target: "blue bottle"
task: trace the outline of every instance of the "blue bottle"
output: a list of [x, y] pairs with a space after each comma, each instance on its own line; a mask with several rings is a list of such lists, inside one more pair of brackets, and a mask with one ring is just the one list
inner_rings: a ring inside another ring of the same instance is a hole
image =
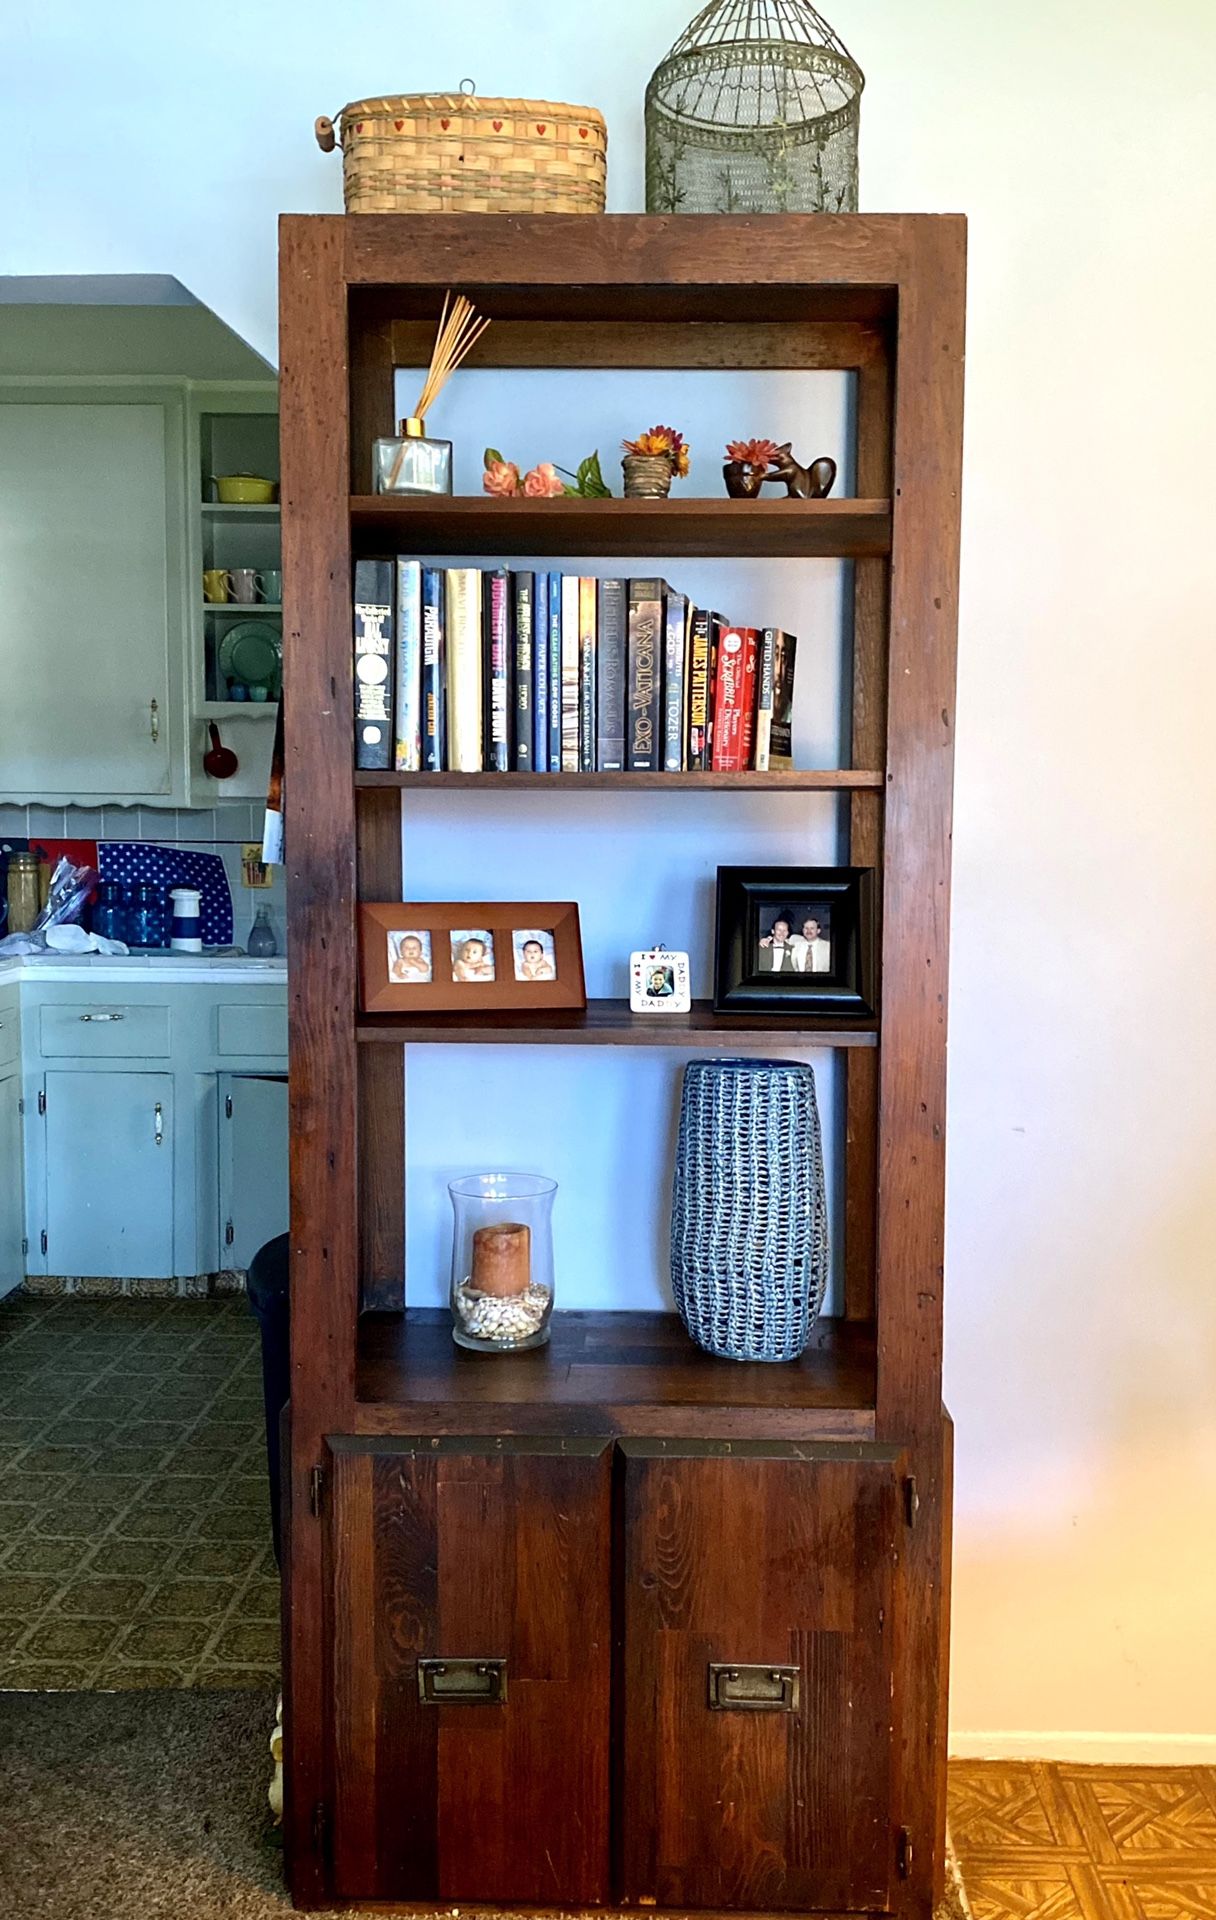
[[123, 890], [119, 883], [102, 881], [99, 886], [97, 899], [93, 908], [92, 921], [93, 931], [102, 937], [121, 940], [125, 938], [125, 915], [122, 896]]

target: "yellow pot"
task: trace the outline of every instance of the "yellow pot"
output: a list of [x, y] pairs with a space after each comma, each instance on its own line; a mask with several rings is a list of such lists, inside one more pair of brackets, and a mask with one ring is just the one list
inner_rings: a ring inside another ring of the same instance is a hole
[[219, 502], [223, 504], [267, 505], [273, 502], [277, 489], [277, 482], [255, 475], [245, 473], [214, 477]]

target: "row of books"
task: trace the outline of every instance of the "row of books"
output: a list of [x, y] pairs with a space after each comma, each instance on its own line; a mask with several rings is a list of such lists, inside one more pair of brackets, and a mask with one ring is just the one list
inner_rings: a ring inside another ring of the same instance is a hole
[[357, 560], [354, 584], [355, 765], [365, 770], [537, 772], [763, 770], [792, 767], [791, 714], [796, 637], [779, 629], [735, 626], [654, 578], [600, 578], [549, 572], [432, 568], [403, 558]]

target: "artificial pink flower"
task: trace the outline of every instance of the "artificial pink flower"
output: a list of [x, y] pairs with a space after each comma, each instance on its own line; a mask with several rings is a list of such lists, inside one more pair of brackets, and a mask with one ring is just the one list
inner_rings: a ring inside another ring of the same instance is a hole
[[523, 493], [529, 497], [555, 497], [564, 494], [564, 484], [553, 463], [541, 463], [527, 473], [523, 482]]
[[501, 497], [512, 497], [520, 492], [520, 479], [518, 467], [514, 462], [498, 460], [489, 462], [483, 474], [483, 489], [489, 494]]

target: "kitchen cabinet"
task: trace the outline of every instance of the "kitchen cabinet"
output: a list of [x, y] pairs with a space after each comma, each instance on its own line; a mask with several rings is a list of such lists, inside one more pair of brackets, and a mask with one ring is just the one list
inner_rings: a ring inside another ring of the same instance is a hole
[[[287, 1226], [287, 1133], [284, 974], [248, 961], [182, 969], [169, 960], [69, 964], [30, 962], [20, 969], [20, 1056], [24, 1084], [25, 1272], [33, 1276], [109, 1276], [123, 1279], [188, 1278], [246, 1264], [253, 1251]], [[0, 1074], [7, 1029], [0, 1009]]]
[[40, 1091], [45, 1130], [44, 1254], [50, 1271], [67, 1275], [167, 1278], [174, 1274], [174, 1082], [171, 1074], [148, 1072], [98, 1072], [87, 1070], [48, 1071]]
[[188, 800], [183, 701], [185, 630], [184, 404], [179, 394], [153, 387], [6, 387], [0, 388], [0, 579], [0, 655], [5, 661], [5, 697], [0, 709], [0, 800], [105, 803]]
[[21, 1074], [18, 1066], [5, 1070], [0, 1069], [0, 1298], [21, 1284], [25, 1270], [23, 1235], [23, 1127], [21, 1107]]
[[246, 1270], [257, 1251], [268, 1240], [287, 1231], [289, 1214], [288, 1171], [288, 1084], [286, 1078], [227, 1074], [219, 1075], [219, 1194], [221, 1263], [227, 1267]]

